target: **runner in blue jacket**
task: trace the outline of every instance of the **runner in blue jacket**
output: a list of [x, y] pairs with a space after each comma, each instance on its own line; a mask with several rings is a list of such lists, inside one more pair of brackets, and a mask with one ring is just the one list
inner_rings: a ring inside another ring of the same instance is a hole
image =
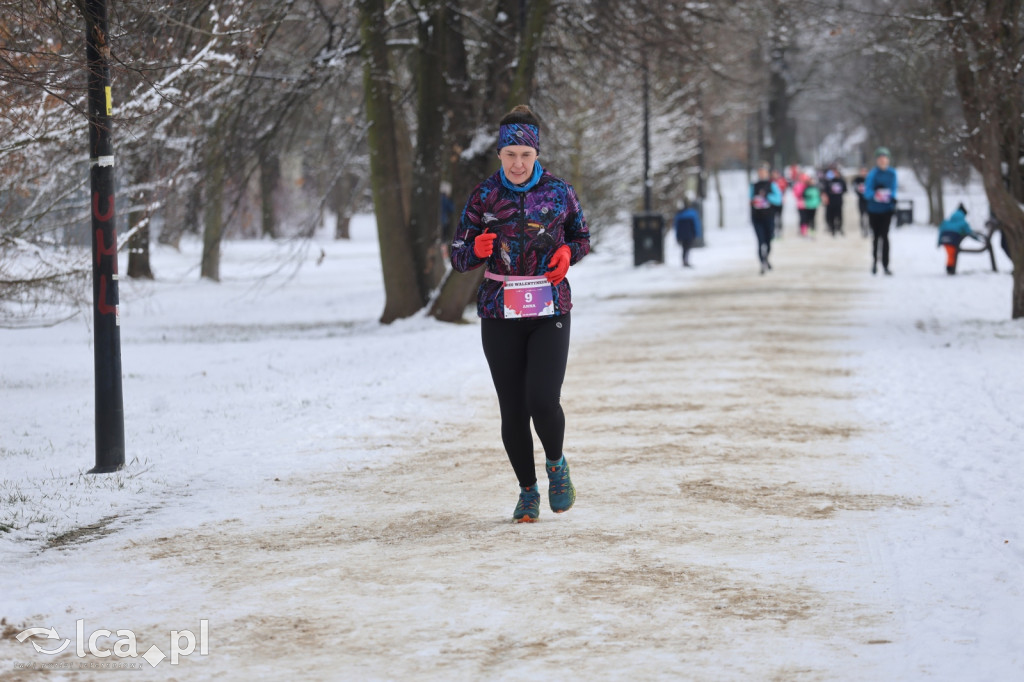
[[689, 260], [689, 255], [694, 243], [702, 234], [702, 227], [699, 214], [689, 201], [682, 201], [679, 206], [679, 210], [674, 219], [674, 226], [677, 242], [682, 246], [683, 267], [692, 267]]
[[872, 274], [876, 274], [879, 258], [886, 276], [892, 274], [889, 267], [890, 246], [888, 236], [892, 218], [894, 214], [898, 185], [896, 171], [890, 167], [892, 157], [887, 147], [879, 147], [875, 152], [876, 166], [869, 172], [865, 181], [864, 194], [867, 200], [868, 217], [873, 236], [872, 251], [873, 256], [872, 267]]

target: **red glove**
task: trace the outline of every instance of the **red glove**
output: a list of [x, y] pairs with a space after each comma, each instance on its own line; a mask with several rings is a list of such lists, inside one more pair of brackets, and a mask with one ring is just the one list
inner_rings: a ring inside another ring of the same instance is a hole
[[558, 285], [565, 277], [570, 266], [571, 252], [569, 246], [562, 244], [555, 252], [549, 261], [550, 265], [545, 276], [548, 281], [553, 285]]
[[490, 233], [486, 230], [476, 237], [473, 243], [473, 251], [477, 258], [483, 259], [489, 257], [493, 252], [494, 247], [493, 240], [497, 237], [497, 233]]

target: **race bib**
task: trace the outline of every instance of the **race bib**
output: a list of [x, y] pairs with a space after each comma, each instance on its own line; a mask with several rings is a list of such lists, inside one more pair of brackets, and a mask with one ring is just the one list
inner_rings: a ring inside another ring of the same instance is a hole
[[506, 319], [550, 316], [554, 314], [553, 290], [551, 284], [543, 277], [503, 282], [504, 315]]
[[863, 183], [857, 183], [856, 186], [856, 192], [859, 194], [863, 194], [865, 190], [865, 184]]
[[879, 188], [875, 190], [874, 200], [879, 203], [890, 203], [892, 196], [892, 190], [889, 188]]
[[765, 209], [770, 208], [770, 202], [765, 197], [758, 195], [753, 198], [753, 207], [756, 209]]
[[844, 191], [843, 187], [841, 183], [833, 183], [831, 186], [831, 193], [834, 195], [838, 195], [843, 193]]

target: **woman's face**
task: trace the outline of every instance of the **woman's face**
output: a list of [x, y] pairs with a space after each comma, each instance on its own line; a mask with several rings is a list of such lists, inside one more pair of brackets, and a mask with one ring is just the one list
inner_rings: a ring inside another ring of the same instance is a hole
[[538, 157], [537, 151], [533, 146], [517, 145], [509, 145], [502, 148], [499, 152], [499, 156], [506, 178], [514, 184], [523, 184], [531, 178], [534, 168], [534, 164]]
[[887, 170], [890, 165], [890, 157], [882, 155], [876, 158], [876, 163], [877, 167], [882, 170]]

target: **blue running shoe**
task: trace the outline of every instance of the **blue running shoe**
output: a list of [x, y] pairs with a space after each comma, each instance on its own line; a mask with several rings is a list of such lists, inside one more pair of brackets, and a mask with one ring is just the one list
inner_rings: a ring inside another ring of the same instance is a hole
[[554, 513], [561, 513], [567, 511], [572, 507], [576, 498], [576, 492], [570, 478], [569, 466], [563, 455], [557, 463], [547, 461], [545, 467], [549, 481], [548, 495], [550, 507]]
[[538, 484], [536, 483], [531, 486], [521, 488], [519, 499], [513, 514], [513, 521], [517, 523], [529, 523], [538, 521], [540, 509], [540, 496]]

